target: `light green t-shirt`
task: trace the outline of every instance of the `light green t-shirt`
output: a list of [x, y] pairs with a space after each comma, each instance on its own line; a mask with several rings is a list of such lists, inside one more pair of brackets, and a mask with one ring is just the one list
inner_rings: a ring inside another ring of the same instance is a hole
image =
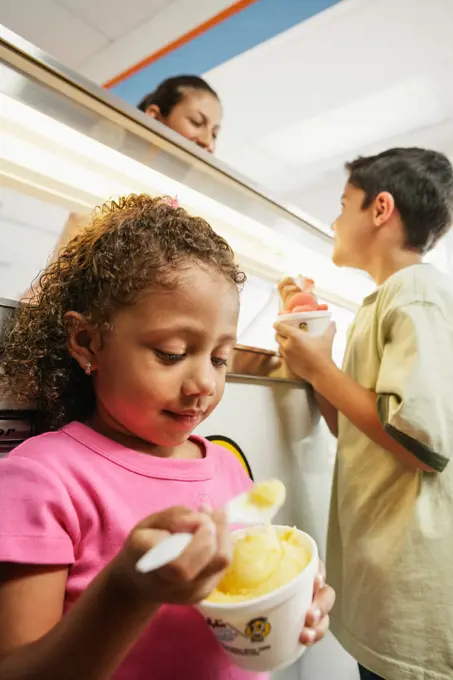
[[328, 579], [338, 594], [332, 618], [332, 631], [348, 652], [368, 669], [388, 680], [453, 680], [453, 462], [448, 463], [453, 453], [453, 280], [424, 263], [401, 270], [364, 301], [351, 328], [343, 369], [363, 386], [377, 393], [377, 409], [385, 429], [417, 457], [435, 469], [435, 474], [408, 468], [394, 456], [374, 443], [343, 416], [339, 415], [338, 451], [333, 484], [327, 558]]

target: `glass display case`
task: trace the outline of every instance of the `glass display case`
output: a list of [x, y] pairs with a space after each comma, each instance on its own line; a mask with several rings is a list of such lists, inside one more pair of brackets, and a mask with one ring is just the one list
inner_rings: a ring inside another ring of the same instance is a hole
[[[277, 280], [285, 274], [306, 273], [316, 279], [319, 293], [342, 318], [348, 319], [371, 285], [366, 278], [353, 272], [336, 269], [330, 261], [332, 239], [326, 228], [310, 223], [295, 212], [279, 204], [261, 190], [194, 145], [105, 91], [64, 68], [42, 52], [3, 27], [0, 33], [1, 202], [0, 206], [0, 297], [18, 300], [45, 264], [68, 220], [86, 214], [106, 199], [131, 192], [176, 195], [184, 207], [208, 220], [217, 231], [229, 241], [248, 277], [242, 296], [239, 338], [241, 344], [272, 352], [274, 345], [272, 323], [278, 311]], [[271, 361], [267, 358], [260, 370], [271, 370]]]

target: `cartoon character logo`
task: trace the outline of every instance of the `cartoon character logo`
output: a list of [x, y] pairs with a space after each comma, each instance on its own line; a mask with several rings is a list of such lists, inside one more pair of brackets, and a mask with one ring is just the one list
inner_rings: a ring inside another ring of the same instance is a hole
[[263, 642], [267, 636], [271, 633], [271, 625], [266, 617], [260, 617], [252, 620], [247, 624], [245, 631], [245, 635], [253, 642]]
[[299, 329], [305, 332], [308, 332], [308, 324], [305, 322], [301, 322], [299, 325]]

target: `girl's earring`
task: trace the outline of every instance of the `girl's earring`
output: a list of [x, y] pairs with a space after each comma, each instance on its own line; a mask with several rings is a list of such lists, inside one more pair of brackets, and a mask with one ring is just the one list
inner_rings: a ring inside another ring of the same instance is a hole
[[87, 362], [85, 368], [85, 374], [88, 376], [90, 376], [92, 371], [92, 366], [90, 362]]

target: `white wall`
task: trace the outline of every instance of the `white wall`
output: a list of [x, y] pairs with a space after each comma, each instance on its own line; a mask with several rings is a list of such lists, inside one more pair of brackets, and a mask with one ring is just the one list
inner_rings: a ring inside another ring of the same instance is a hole
[[44, 268], [61, 232], [69, 214], [68, 210], [39, 200], [5, 187], [0, 187], [0, 297], [17, 300], [19, 299], [42, 268]]

